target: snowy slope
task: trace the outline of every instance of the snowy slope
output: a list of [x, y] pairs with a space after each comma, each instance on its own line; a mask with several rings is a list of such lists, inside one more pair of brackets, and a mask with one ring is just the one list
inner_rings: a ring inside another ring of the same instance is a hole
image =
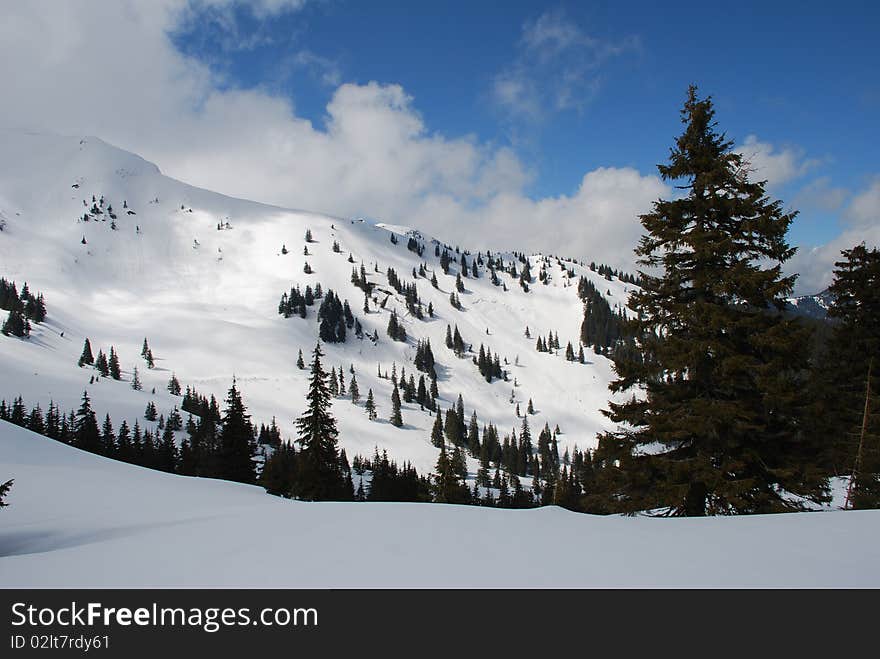
[[[200, 190], [164, 176], [155, 165], [96, 139], [0, 131], [0, 211], [7, 225], [0, 233], [0, 275], [45, 294], [49, 318], [26, 340], [0, 336], [0, 399], [22, 395], [28, 406], [55, 401], [65, 411], [76, 407], [86, 387], [100, 419], [108, 411], [116, 424], [140, 418], [150, 397], [164, 414], [181, 401], [163, 390], [172, 372], [186, 385], [222, 400], [235, 374], [255, 423], [268, 423], [274, 414], [286, 438], [294, 435], [293, 420], [303, 409], [306, 374], [293, 365], [299, 348], [307, 358], [317, 339], [316, 306], [309, 308], [309, 319], [284, 318], [276, 313], [280, 295], [293, 286], [320, 283], [348, 301], [368, 334], [378, 330], [379, 344], [350, 337], [345, 344], [325, 345], [327, 367], [355, 368], [362, 397], [372, 388], [379, 408], [379, 421], [369, 423], [362, 407], [341, 399], [332, 408], [340, 423], [340, 444], [351, 457], [385, 447], [397, 461], [410, 460], [422, 474], [433, 469], [438, 451], [428, 443], [432, 417], [404, 403], [404, 429], [389, 425], [391, 382], [377, 377], [377, 364], [390, 373], [392, 362], [419, 377], [412, 364], [416, 339], [430, 338], [438, 366], [441, 406], [446, 410], [462, 394], [468, 418], [475, 408], [481, 424], [494, 421], [502, 434], [521, 424], [509, 399], [516, 378], [515, 398], [524, 413], [530, 397], [538, 413], [529, 419], [534, 432], [547, 422], [562, 429], [559, 449], [594, 446], [596, 433], [609, 426], [599, 410], [607, 404], [611, 362], [586, 350], [587, 364], [565, 362], [564, 356], [536, 352], [535, 338], [552, 330], [576, 346], [583, 311], [575, 288], [578, 275], [591, 278], [613, 306], [624, 305], [629, 284], [607, 280], [578, 264], [571, 284], [551, 258], [549, 286], [535, 280], [526, 294], [508, 274], [498, 272], [508, 291], [492, 285], [483, 267], [477, 280], [466, 278], [461, 312], [448, 303], [459, 264], [443, 275], [429, 237], [423, 259], [406, 249], [408, 229], [283, 209]], [[423, 321], [408, 316], [400, 295], [390, 298], [385, 309], [363, 314], [363, 293], [352, 284], [349, 254], [381, 288], [391, 290], [384, 275], [390, 265], [406, 283], [421, 262], [437, 273], [440, 290], [434, 290], [427, 279], [416, 280], [423, 304], [433, 303], [437, 317]], [[481, 342], [509, 361], [510, 382], [485, 382], [469, 358], [459, 359], [443, 345], [447, 324], [456, 325], [476, 352]], [[124, 382], [88, 383], [95, 371], [75, 366], [86, 336], [95, 350], [117, 347], [126, 380], [137, 363], [145, 388], [135, 392]], [[393, 342], [385, 333], [392, 307], [402, 316], [410, 342]], [[114, 207], [117, 231], [107, 217], [83, 222], [94, 197]], [[157, 359], [157, 369], [148, 372], [139, 354], [145, 336]], [[316, 241], [303, 257], [305, 229], [310, 229]], [[454, 247], [464, 237], [440, 236]], [[530, 257], [536, 277], [540, 255]], [[306, 260], [315, 271], [309, 276], [302, 271]], [[391, 233], [402, 234], [398, 244], [391, 244]], [[333, 241], [339, 241], [341, 253], [331, 251]], [[527, 324], [533, 338], [523, 336]], [[601, 261], [601, 252], [587, 257]]]
[[553, 506], [529, 511], [431, 504], [307, 503], [271, 497], [255, 486], [164, 474], [86, 453], [0, 421], [0, 480], [15, 477], [7, 508], [0, 511], [0, 586], [11, 587], [235, 586], [272, 587], [880, 587], [876, 549], [880, 535], [880, 511], [678, 519], [603, 517], [572, 513]]

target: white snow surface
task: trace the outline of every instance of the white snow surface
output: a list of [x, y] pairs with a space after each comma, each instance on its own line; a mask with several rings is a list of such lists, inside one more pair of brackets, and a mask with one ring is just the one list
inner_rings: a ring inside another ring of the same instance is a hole
[[[8, 223], [0, 235], [0, 275], [45, 295], [49, 318], [25, 340], [0, 335], [0, 399], [22, 395], [28, 409], [38, 402], [45, 412], [51, 399], [64, 411], [77, 408], [86, 388], [99, 419], [109, 412], [117, 429], [123, 419], [151, 427], [142, 414], [151, 397], [164, 416], [182, 401], [164, 390], [173, 371], [181, 382], [222, 403], [234, 375], [254, 423], [269, 423], [274, 414], [285, 438], [295, 437], [294, 419], [304, 410], [307, 373], [294, 367], [299, 348], [308, 362], [317, 338], [317, 302], [307, 318], [284, 318], [276, 312], [281, 294], [294, 286], [320, 283], [348, 301], [368, 334], [378, 330], [379, 343], [349, 337], [345, 344], [324, 344], [326, 370], [355, 368], [362, 399], [358, 407], [342, 397], [332, 406], [340, 428], [339, 442], [350, 458], [385, 448], [397, 462], [410, 461], [422, 474], [433, 470], [439, 452], [428, 440], [433, 418], [416, 405], [404, 404], [402, 430], [389, 424], [391, 381], [377, 378], [378, 363], [389, 374], [393, 364], [418, 378], [413, 362], [416, 340], [429, 338], [436, 358], [441, 407], [448, 410], [462, 394], [467, 418], [475, 408], [481, 425], [493, 421], [503, 434], [522, 425], [509, 398], [517, 380], [516, 399], [523, 414], [531, 398], [537, 413], [529, 419], [534, 437], [545, 423], [560, 427], [559, 450], [595, 447], [597, 432], [611, 428], [600, 410], [607, 406], [612, 363], [585, 348], [586, 364], [566, 362], [563, 351], [568, 340], [576, 347], [583, 313], [577, 294], [577, 276], [590, 277], [614, 306], [625, 304], [629, 283], [607, 280], [583, 265], [564, 263], [576, 271], [571, 283], [553, 258], [548, 286], [537, 281], [541, 255], [530, 256], [534, 280], [527, 294], [509, 274], [498, 272], [508, 291], [492, 285], [484, 266], [478, 279], [464, 278], [463, 311], [454, 310], [448, 301], [459, 269], [458, 253], [448, 276], [441, 272], [432, 237], [421, 236], [426, 246], [422, 260], [405, 246], [412, 229], [278, 208], [198, 189], [163, 176], [155, 165], [96, 139], [0, 130], [0, 210]], [[392, 291], [385, 274], [390, 265], [406, 284], [413, 281], [412, 270], [425, 262], [429, 276], [415, 280], [425, 307], [433, 302], [436, 317], [420, 321], [408, 315], [402, 297], [394, 294], [381, 311], [374, 302], [368, 315], [363, 314], [364, 294], [351, 283], [351, 270], [362, 262], [378, 289]], [[87, 336], [95, 353], [116, 346], [123, 371], [123, 383], [105, 379], [90, 386], [93, 369], [75, 366]], [[510, 382], [486, 382], [471, 361], [482, 343], [509, 362]], [[93, 196], [113, 206], [118, 230], [110, 230], [110, 220], [82, 222]], [[444, 343], [447, 324], [457, 326], [474, 353], [457, 359]], [[393, 341], [385, 334], [392, 308], [396, 308], [410, 337], [406, 344]], [[557, 331], [563, 349], [555, 355], [536, 352], [536, 338]], [[380, 419], [368, 422], [362, 402], [372, 387]], [[139, 353], [147, 336], [158, 367], [149, 371]], [[128, 381], [136, 364], [145, 389], [132, 391]], [[314, 234], [308, 257], [303, 255], [305, 229]], [[467, 236], [441, 237], [453, 247]], [[430, 284], [430, 271], [436, 271], [440, 291]], [[331, 251], [334, 240], [340, 243], [341, 253]], [[303, 274], [306, 260], [315, 274]], [[601, 263], [601, 252], [590, 257]]]
[[0, 421], [0, 474], [16, 478], [5, 508], [0, 513], [0, 585], [7, 587], [442, 587], [879, 587], [880, 571], [875, 552], [880, 536], [880, 511], [822, 512], [716, 518], [601, 517], [568, 512], [555, 506], [523, 511], [434, 504], [370, 503], [305, 503], [269, 496], [257, 487], [215, 480], [178, 476], [137, 467], [87, 453]]

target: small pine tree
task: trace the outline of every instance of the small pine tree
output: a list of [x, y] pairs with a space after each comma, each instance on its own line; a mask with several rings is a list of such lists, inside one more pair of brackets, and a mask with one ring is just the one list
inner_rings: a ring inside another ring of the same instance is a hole
[[298, 353], [298, 357], [296, 363], [297, 368], [301, 370], [305, 369], [304, 361], [302, 353], [302, 352], [301, 348]]
[[434, 420], [431, 433], [431, 442], [435, 447], [440, 448], [444, 446], [444, 431], [442, 410], [438, 407]]
[[139, 377], [139, 373], [136, 364], [133, 368], [133, 372], [132, 376], [131, 385], [132, 389], [138, 391], [142, 390], [142, 384]]
[[368, 395], [365, 404], [365, 410], [370, 421], [374, 421], [377, 417], [377, 413], [373, 393], [371, 387], [368, 391]]
[[360, 395], [357, 381], [355, 375], [353, 374], [350, 381], [349, 388], [349, 394], [351, 398], [352, 403], [356, 405], [360, 399]]
[[390, 419], [391, 424], [397, 427], [402, 427], [403, 423], [401, 412], [401, 400], [397, 384], [395, 381], [391, 398], [392, 408]]
[[167, 385], [167, 389], [169, 393], [175, 396], [180, 395], [181, 391], [181, 386], [179, 381], [176, 377], [176, 374], [172, 373], [172, 375]]
[[84, 342], [83, 350], [81, 356], [78, 361], [78, 366], [82, 367], [84, 365], [90, 365], [94, 364], [95, 360], [91, 348], [90, 341], [87, 337]]
[[113, 346], [111, 346], [110, 352], [110, 356], [108, 364], [110, 376], [115, 380], [121, 380], [121, 371], [118, 356]]
[[100, 348], [94, 364], [95, 367], [103, 377], [107, 377], [109, 374], [109, 366], [106, 356]]
[[14, 479], [12, 479], [0, 484], [0, 508], [5, 507], [9, 505], [5, 500], [9, 493], [12, 486], [14, 482]]

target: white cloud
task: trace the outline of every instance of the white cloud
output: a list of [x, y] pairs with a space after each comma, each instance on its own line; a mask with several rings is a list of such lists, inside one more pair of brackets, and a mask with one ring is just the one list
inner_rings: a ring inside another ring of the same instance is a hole
[[753, 179], [758, 180], [767, 180], [769, 187], [777, 187], [794, 179], [801, 177], [820, 164], [818, 159], [806, 159], [803, 150], [795, 147], [784, 147], [780, 149], [769, 143], [760, 141], [755, 135], [748, 135], [743, 144], [736, 149], [751, 166], [754, 171]]
[[[332, 95], [323, 128], [297, 115], [292, 101], [261, 89], [236, 89], [199, 61], [180, 55], [169, 38], [191, 7], [182, 0], [146, 0], [62, 3], [35, 0], [7, 10], [0, 28], [0, 78], [4, 86], [4, 103], [0, 105], [0, 124], [41, 128], [68, 134], [92, 134], [151, 159], [170, 175], [199, 186], [280, 205], [344, 215], [365, 214], [391, 222], [416, 226], [446, 239], [478, 248], [509, 248], [555, 251], [564, 246], [566, 253], [631, 268], [632, 249], [641, 230], [636, 216], [666, 189], [655, 177], [644, 177], [630, 169], [602, 169], [588, 173], [574, 195], [532, 201], [523, 192], [533, 176], [511, 149], [481, 143], [472, 136], [450, 138], [429, 131], [404, 88], [394, 84], [341, 84]], [[256, 9], [267, 13], [298, 7], [300, 3], [263, 2]], [[228, 10], [234, 3], [215, 0], [217, 8]]]
[[835, 262], [841, 259], [841, 252], [863, 242], [869, 247], [880, 247], [880, 176], [877, 176], [861, 191], [852, 198], [842, 215], [845, 225], [843, 231], [827, 244], [812, 248], [801, 248], [788, 265], [788, 271], [800, 273], [795, 293], [804, 294], [817, 292], [825, 288], [831, 281]]
[[852, 200], [846, 211], [845, 216], [849, 223], [856, 227], [870, 227], [880, 225], [880, 176], [876, 176], [865, 190], [855, 196]]

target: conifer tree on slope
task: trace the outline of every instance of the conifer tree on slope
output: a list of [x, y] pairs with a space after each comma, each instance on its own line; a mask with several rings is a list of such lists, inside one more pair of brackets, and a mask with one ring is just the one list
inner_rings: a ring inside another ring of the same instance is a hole
[[9, 480], [3, 483], [0, 483], [0, 508], [10, 505], [4, 501], [5, 496], [7, 496], [13, 484], [14, 480]]
[[90, 398], [85, 390], [82, 397], [81, 405], [76, 414], [74, 426], [75, 445], [79, 448], [83, 450], [98, 454], [102, 454], [102, 450], [100, 432], [95, 413], [91, 407], [90, 402]]
[[391, 399], [392, 405], [392, 411], [390, 417], [390, 423], [397, 427], [402, 427], [403, 423], [401, 412], [401, 400], [397, 384], [395, 381], [393, 388]]
[[344, 500], [353, 498], [353, 493], [346, 493], [344, 476], [340, 467], [337, 446], [337, 438], [338, 432], [335, 419], [330, 412], [332, 402], [327, 373], [323, 369], [319, 358], [323, 355], [318, 342], [313, 352], [314, 358], [311, 365], [309, 390], [306, 397], [308, 402], [306, 411], [295, 421], [299, 434], [297, 441], [301, 448], [298, 462], [299, 472], [293, 495], [306, 500]]
[[233, 383], [227, 394], [226, 405], [221, 421], [220, 438], [220, 455], [219, 466], [221, 478], [228, 480], [246, 483], [254, 483], [256, 477], [253, 460], [256, 449], [254, 439], [254, 429], [233, 377]]
[[681, 116], [686, 128], [671, 151], [669, 164], [657, 166], [664, 181], [675, 181], [687, 196], [655, 202], [653, 212], [640, 217], [646, 231], [635, 252], [645, 268], [642, 289], [631, 296], [629, 306], [636, 314], [626, 325], [642, 344], [643, 360], [623, 359], [615, 364], [619, 378], [609, 386], [615, 393], [644, 385], [647, 399], [609, 405], [608, 417], [626, 425], [622, 431], [601, 438], [623, 450], [658, 443], [663, 449], [632, 461], [621, 491], [623, 509], [662, 508], [667, 514], [686, 515], [775, 512], [802, 508], [779, 489], [817, 501], [827, 500], [827, 483], [816, 468], [817, 447], [803, 430], [803, 396], [799, 396], [806, 365], [807, 331], [799, 322], [779, 314], [796, 278], [781, 276], [781, 265], [794, 254], [784, 237], [796, 213], [784, 213], [781, 201], [771, 201], [765, 194], [765, 182], [749, 182], [746, 161], [731, 150], [733, 143], [717, 132], [711, 98], [699, 100], [692, 85]]
[[85, 338], [83, 350], [80, 358], [78, 362], [78, 366], [82, 366], [87, 364], [90, 365], [94, 364], [95, 360], [92, 351], [90, 342], [88, 338]]
[[365, 410], [368, 416], [371, 421], [377, 419], [377, 413], [374, 399], [371, 387], [368, 394], [365, 404]]

